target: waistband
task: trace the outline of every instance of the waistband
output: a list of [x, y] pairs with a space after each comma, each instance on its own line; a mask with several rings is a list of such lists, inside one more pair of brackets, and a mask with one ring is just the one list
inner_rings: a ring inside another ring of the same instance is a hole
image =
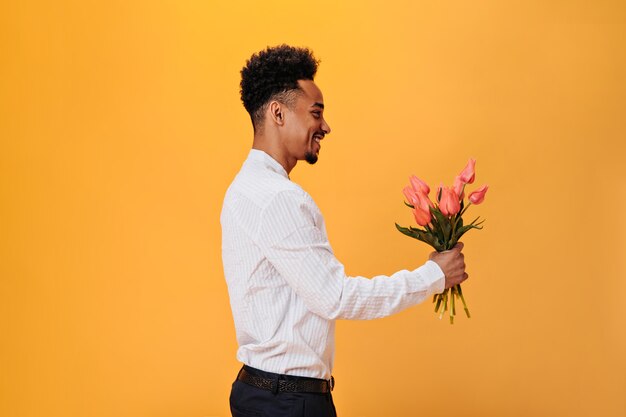
[[238, 374], [236, 379], [256, 387], [274, 392], [305, 392], [328, 393], [334, 389], [334, 376], [329, 380], [315, 378], [281, 374], [261, 370], [244, 364]]

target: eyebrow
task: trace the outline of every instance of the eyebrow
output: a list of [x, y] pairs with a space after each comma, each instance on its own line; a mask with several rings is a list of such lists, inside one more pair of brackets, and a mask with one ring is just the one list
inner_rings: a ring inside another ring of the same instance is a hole
[[324, 104], [319, 102], [315, 102], [311, 107], [321, 107], [319, 108], [324, 109]]

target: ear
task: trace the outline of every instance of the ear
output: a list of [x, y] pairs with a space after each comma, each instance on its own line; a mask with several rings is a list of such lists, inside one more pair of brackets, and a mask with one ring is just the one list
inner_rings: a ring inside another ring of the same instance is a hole
[[281, 126], [284, 125], [285, 119], [285, 115], [283, 105], [279, 102], [273, 99], [268, 106], [268, 110], [269, 116], [274, 123]]

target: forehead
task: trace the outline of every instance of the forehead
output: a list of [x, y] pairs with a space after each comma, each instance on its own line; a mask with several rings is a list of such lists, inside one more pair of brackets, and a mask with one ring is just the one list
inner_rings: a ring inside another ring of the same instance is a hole
[[299, 84], [303, 94], [300, 95], [300, 101], [304, 101], [307, 106], [311, 105], [315, 103], [323, 103], [323, 96], [321, 91], [317, 85], [311, 80], [298, 80], [298, 84]]

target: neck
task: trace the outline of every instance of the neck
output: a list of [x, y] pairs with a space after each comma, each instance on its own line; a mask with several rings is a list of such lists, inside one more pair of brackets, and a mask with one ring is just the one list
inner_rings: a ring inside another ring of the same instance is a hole
[[275, 138], [272, 140], [264, 135], [255, 135], [254, 138], [252, 148], [263, 151], [269, 155], [283, 166], [288, 175], [295, 166], [297, 162], [297, 159], [288, 156], [287, 152], [279, 145], [280, 141]]

